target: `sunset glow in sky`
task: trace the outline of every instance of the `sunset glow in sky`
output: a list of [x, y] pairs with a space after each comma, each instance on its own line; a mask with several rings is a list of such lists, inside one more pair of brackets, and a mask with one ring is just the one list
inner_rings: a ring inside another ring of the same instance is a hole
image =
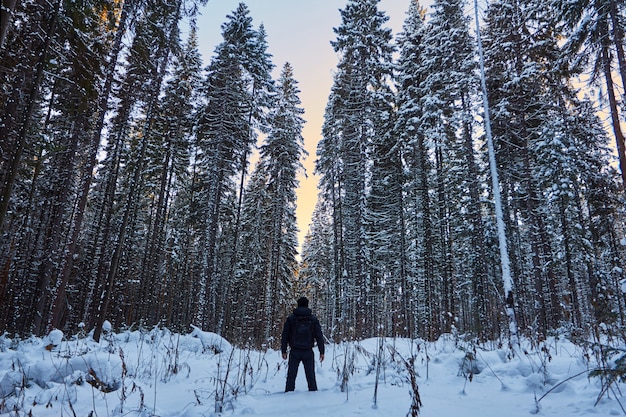
[[[300, 96], [305, 113], [303, 117], [307, 122], [304, 126], [303, 135], [309, 156], [303, 161], [307, 176], [299, 175], [300, 186], [298, 190], [297, 213], [299, 232], [299, 240], [301, 244], [308, 230], [312, 212], [316, 203], [318, 178], [313, 173], [315, 164], [317, 143], [320, 142], [324, 111], [333, 81], [333, 74], [339, 59], [329, 43], [336, 38], [332, 27], [337, 27], [342, 22], [339, 10], [345, 7], [348, 0], [243, 0], [249, 9], [255, 29], [263, 22], [267, 35], [267, 41], [275, 68], [273, 76], [277, 78], [285, 62], [289, 62], [294, 67], [294, 78], [299, 82]], [[222, 41], [220, 25], [226, 21], [226, 16], [236, 9], [241, 0], [209, 0], [207, 6], [202, 9], [198, 22], [199, 32], [199, 46], [206, 66], [209, 62], [216, 46]], [[411, 0], [380, 0], [379, 9], [385, 11], [390, 20], [386, 23], [396, 36], [400, 31]], [[419, 2], [425, 7], [430, 1]]]

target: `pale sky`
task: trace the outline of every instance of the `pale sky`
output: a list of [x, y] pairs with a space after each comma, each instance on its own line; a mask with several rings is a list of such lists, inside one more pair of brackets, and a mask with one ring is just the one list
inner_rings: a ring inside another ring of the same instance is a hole
[[[337, 27], [341, 22], [339, 10], [345, 7], [347, 0], [244, 0], [250, 11], [254, 27], [258, 28], [262, 22], [265, 26], [269, 51], [275, 66], [273, 76], [276, 80], [285, 62], [289, 62], [294, 70], [294, 77], [299, 83], [301, 103], [305, 111], [303, 118], [307, 121], [303, 130], [305, 146], [310, 155], [303, 161], [307, 177], [299, 176], [300, 187], [297, 191], [297, 215], [300, 245], [308, 230], [312, 212], [316, 203], [318, 178], [313, 173], [315, 164], [317, 144], [320, 140], [324, 109], [330, 92], [338, 59], [329, 42], [336, 38], [332, 27]], [[236, 9], [241, 0], [209, 0], [208, 5], [201, 10], [202, 15], [198, 18], [199, 36], [199, 45], [205, 66], [209, 63], [216, 45], [222, 41], [220, 25], [226, 21], [226, 16]], [[385, 11], [389, 19], [386, 26], [392, 29], [394, 36], [401, 30], [411, 0], [380, 0], [379, 9]], [[429, 4], [430, 0], [421, 0], [420, 5]]]

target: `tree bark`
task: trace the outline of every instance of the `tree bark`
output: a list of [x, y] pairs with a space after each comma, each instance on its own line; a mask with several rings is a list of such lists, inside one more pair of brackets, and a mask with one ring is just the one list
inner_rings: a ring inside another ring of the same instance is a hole
[[622, 180], [622, 188], [626, 190], [626, 147], [623, 133], [620, 124], [618, 106], [613, 83], [608, 46], [606, 45], [602, 45], [601, 58], [605, 78], [612, 124], [612, 126], [616, 141], [620, 168]]
[[97, 161], [97, 155], [100, 145], [105, 116], [107, 112], [108, 102], [112, 88], [118, 57], [121, 50], [122, 40], [126, 30], [126, 23], [130, 1], [124, 2], [124, 4], [106, 72], [106, 78], [101, 93], [97, 109], [98, 113], [97, 123], [94, 129], [90, 147], [89, 158], [83, 169], [82, 176], [82, 184], [80, 191], [78, 204], [76, 208], [71, 230], [71, 236], [65, 252], [59, 286], [52, 302], [52, 316], [50, 327], [59, 329], [62, 323], [63, 309], [65, 305], [65, 293], [74, 263], [76, 247], [84, 216], [87, 203], [87, 199], [93, 176], [93, 171]]
[[479, 170], [475, 158], [474, 145], [472, 137], [471, 112], [467, 95], [463, 94], [461, 98], [462, 102], [464, 117], [463, 129], [464, 149], [468, 173], [470, 201], [470, 208], [469, 215], [472, 226], [472, 235], [471, 240], [473, 247], [472, 271], [473, 275], [472, 288], [476, 311], [475, 316], [478, 336], [480, 340], [493, 340], [496, 336], [488, 317], [488, 310], [487, 299], [485, 295], [486, 289], [485, 280], [488, 275], [485, 260], [487, 258], [484, 239], [484, 223], [481, 212], [479, 176]]
[[623, 46], [624, 44], [624, 33], [622, 28], [619, 23], [619, 12], [617, 6], [617, 2], [614, 0], [610, 0], [609, 10], [611, 18], [613, 37], [615, 46], [617, 53], [618, 62], [622, 83], [622, 90], [624, 95], [626, 96], [626, 59]]
[[169, 29], [167, 44], [158, 50], [155, 59], [157, 65], [154, 71], [154, 85], [147, 102], [146, 116], [141, 135], [141, 141], [137, 165], [133, 174], [126, 203], [122, 222], [119, 232], [115, 250], [111, 260], [102, 306], [99, 312], [93, 337], [94, 341], [99, 341], [105, 319], [111, 299], [113, 286], [117, 278], [118, 270], [128, 227], [130, 222], [130, 215], [135, 210], [136, 200], [142, 186], [142, 176], [145, 164], [145, 157], [148, 139], [152, 131], [152, 126], [154, 119], [154, 114], [158, 106], [158, 100], [164, 78], [167, 71], [168, 65], [179, 23], [181, 2], [178, 1], [175, 16], [172, 21], [172, 25]]
[[2, 3], [0, 11], [0, 50], [2, 50], [4, 46], [7, 35], [10, 27], [12, 23], [12, 18], [17, 4], [17, 0], [2, 0]]
[[2, 230], [8, 209], [9, 203], [21, 161], [29, 128], [36, 104], [40, 86], [41, 85], [50, 47], [56, 28], [58, 20], [58, 16], [61, 4], [61, 0], [59, 0], [54, 7], [44, 42], [39, 53], [39, 58], [36, 67], [36, 73], [27, 102], [27, 107], [22, 120], [15, 146], [15, 149], [11, 159], [5, 181], [4, 188], [0, 201], [0, 231]]

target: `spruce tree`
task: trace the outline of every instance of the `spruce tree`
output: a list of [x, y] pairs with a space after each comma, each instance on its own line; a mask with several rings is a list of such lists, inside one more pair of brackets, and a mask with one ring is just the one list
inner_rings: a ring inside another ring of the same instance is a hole
[[342, 24], [334, 30], [338, 38], [331, 43], [335, 51], [341, 54], [325, 117], [324, 140], [319, 155], [320, 161], [317, 168], [328, 196], [334, 193], [333, 221], [336, 232], [335, 256], [339, 262], [336, 268], [335, 282], [341, 286], [339, 290], [344, 296], [340, 303], [342, 313], [336, 317], [340, 320], [345, 337], [363, 336], [373, 330], [378, 323], [375, 312], [379, 307], [373, 301], [375, 291], [368, 265], [366, 226], [366, 194], [368, 187], [368, 160], [371, 150], [372, 141], [376, 138], [383, 140], [385, 126], [389, 126], [389, 109], [381, 104], [388, 101], [388, 82], [390, 77], [393, 48], [390, 29], [383, 27], [388, 17], [377, 8], [378, 0], [355, 0], [350, 2], [341, 10]]
[[[81, 168], [89, 163], [93, 144], [88, 141], [92, 130], [91, 116], [96, 110], [97, 87], [108, 48], [109, 35], [106, 17], [110, 4], [95, 1], [77, 4], [60, 2], [49, 4], [30, 3], [17, 6], [16, 32], [9, 32], [9, 37], [25, 35], [21, 42], [11, 42], [3, 52], [3, 65], [8, 76], [0, 99], [2, 103], [1, 142], [3, 158], [1, 172], [3, 186], [0, 201], [0, 218], [5, 219], [11, 205], [11, 225], [5, 232], [14, 249], [4, 252], [2, 256], [6, 271], [21, 278], [12, 285], [10, 276], [4, 274], [1, 287], [10, 289], [15, 304], [2, 302], [14, 317], [10, 326], [17, 331], [41, 334], [59, 323], [63, 310], [56, 311], [56, 301], [62, 296], [74, 249], [72, 239], [80, 226], [74, 221], [79, 215], [77, 206], [83, 195], [76, 186], [85, 175]], [[13, 259], [21, 259], [26, 262], [19, 266]]]
[[626, 188], [626, 148], [623, 129], [620, 121], [624, 116], [620, 117], [620, 106], [619, 87], [614, 80], [614, 63], [617, 59], [623, 92], [626, 87], [626, 60], [624, 52], [624, 33], [626, 29], [626, 12], [623, 3], [615, 0], [575, 1], [566, 2], [559, 0], [554, 2], [555, 11], [558, 15], [563, 17], [559, 24], [565, 26], [568, 30], [565, 34], [569, 40], [565, 46], [566, 60], [573, 66], [590, 67], [591, 71], [590, 81], [595, 84], [599, 84], [604, 78], [604, 86], [609, 110], [611, 117], [611, 125], [615, 139], [619, 165], [622, 176], [622, 186]]
[[[241, 251], [238, 256], [241, 260], [238, 276], [246, 287], [245, 299], [252, 301], [238, 304], [246, 310], [256, 305], [255, 310], [260, 310], [267, 319], [263, 327], [255, 330], [255, 339], [268, 343], [280, 333], [278, 326], [287, 309], [291, 285], [295, 277], [297, 245], [297, 230], [295, 214], [297, 181], [296, 174], [302, 167], [300, 160], [304, 154], [302, 131], [304, 121], [301, 116], [304, 112], [300, 105], [299, 93], [291, 65], [287, 63], [283, 68], [278, 84], [275, 106], [269, 115], [270, 131], [268, 136], [260, 150], [260, 158], [245, 196]], [[248, 310], [241, 313], [238, 317], [248, 317], [253, 312]]]
[[[178, 27], [182, 12], [182, 5], [179, 1], [171, 4], [156, 1], [139, 20], [129, 59], [128, 80], [135, 82], [137, 87], [146, 89], [151, 93], [141, 95], [135, 90], [131, 90], [129, 100], [120, 100], [119, 124], [113, 145], [127, 160], [113, 160], [109, 173], [108, 184], [109, 198], [114, 197], [115, 190], [119, 190], [119, 215], [113, 216], [114, 203], [105, 199], [103, 207], [109, 207], [101, 211], [108, 222], [100, 225], [105, 232], [113, 236], [111, 259], [100, 259], [98, 281], [101, 294], [99, 305], [94, 305], [95, 328], [94, 339], [99, 340], [104, 319], [116, 323], [126, 320], [123, 310], [115, 311], [115, 316], [108, 317], [110, 304], [132, 304], [133, 287], [137, 281], [128, 278], [135, 275], [134, 269], [140, 268], [140, 260], [144, 253], [142, 242], [144, 238], [142, 224], [149, 215], [146, 208], [153, 185], [148, 174], [154, 168], [147, 155], [150, 145], [154, 141], [159, 98], [173, 54], [179, 48]], [[129, 115], [133, 107], [136, 111], [136, 119], [132, 120]], [[147, 62], [146, 55], [152, 57]], [[132, 288], [124, 288], [127, 283]]]
[[434, 172], [433, 185], [434, 202], [436, 206], [434, 221], [439, 228], [439, 241], [435, 251], [434, 263], [439, 271], [434, 275], [440, 277], [441, 307], [444, 311], [443, 331], [450, 332], [459, 322], [458, 311], [462, 299], [472, 300], [469, 309], [474, 310], [473, 321], [464, 325], [475, 329], [479, 337], [485, 337], [485, 331], [493, 338], [487, 314], [491, 307], [485, 292], [486, 285], [493, 277], [488, 276], [486, 263], [487, 249], [480, 196], [484, 193], [482, 182], [483, 174], [477, 160], [474, 136], [473, 116], [477, 85], [475, 77], [474, 41], [469, 34], [468, 19], [463, 13], [466, 2], [460, 0], [435, 0], [424, 38], [423, 63], [421, 70], [425, 77], [421, 86], [423, 111], [421, 127], [432, 146]]
[[[516, 254], [512, 267], [516, 281], [518, 305], [523, 328], [531, 327], [539, 339], [568, 320], [576, 327], [581, 324], [588, 301], [582, 295], [595, 288], [607, 262], [597, 258], [594, 266], [587, 262], [574, 264], [574, 258], [590, 256], [582, 243], [593, 229], [580, 230], [577, 226], [588, 223], [583, 207], [592, 203], [589, 184], [611, 184], [610, 172], [593, 167], [592, 159], [606, 160], [606, 151], [601, 139], [590, 142], [591, 132], [600, 132], [598, 121], [590, 112], [588, 104], [577, 99], [571, 84], [571, 75], [559, 65], [562, 52], [559, 46], [559, 34], [553, 13], [541, 3], [529, 0], [522, 2], [502, 1], [491, 5], [487, 18], [486, 55], [490, 102], [493, 112], [493, 130], [506, 205], [505, 209], [510, 242], [514, 242], [511, 252]], [[614, 259], [618, 263], [621, 256], [613, 251]]]
[[[207, 69], [208, 74], [203, 87], [203, 104], [198, 111], [195, 128], [199, 151], [197, 160], [198, 176], [202, 191], [198, 197], [203, 201], [197, 205], [202, 212], [204, 236], [202, 244], [204, 252], [202, 279], [202, 324], [209, 324], [219, 330], [223, 324], [224, 308], [228, 298], [219, 297], [220, 292], [226, 291], [233, 270], [236, 247], [243, 180], [251, 150], [256, 141], [257, 127], [263, 124], [263, 114], [268, 105], [272, 87], [270, 74], [271, 64], [266, 49], [264, 32], [255, 30], [247, 7], [242, 2], [222, 26], [223, 42], [216, 47], [215, 55]], [[231, 233], [226, 230], [227, 224], [230, 229]]]
[[333, 236], [332, 218], [328, 202], [321, 196], [315, 206], [308, 232], [302, 244], [302, 258], [300, 264], [296, 290], [298, 294], [305, 292], [300, 289], [306, 289], [306, 293], [316, 300], [316, 314], [326, 332], [328, 338], [337, 341], [335, 329], [332, 325], [338, 312], [336, 308], [336, 301], [337, 297], [333, 290], [339, 287], [334, 281]]
[[140, 285], [137, 289], [138, 293], [135, 301], [138, 305], [133, 308], [135, 314], [131, 319], [132, 323], [142, 320], [150, 322], [158, 322], [169, 314], [161, 308], [171, 308], [158, 300], [171, 299], [171, 290], [176, 284], [177, 277], [165, 272], [167, 263], [166, 238], [172, 233], [169, 214], [172, 201], [178, 188], [184, 186], [190, 161], [192, 119], [201, 79], [201, 59], [198, 51], [196, 31], [193, 27], [185, 48], [178, 52], [172, 75], [164, 87], [164, 96], [160, 103], [155, 120], [154, 139], [147, 150], [146, 158], [150, 161], [152, 168], [149, 172], [151, 187], [155, 190], [154, 199], [150, 201], [148, 223], [148, 234], [145, 241], [145, 254], [141, 262]]
[[400, 51], [395, 79], [397, 94], [397, 113], [394, 131], [401, 146], [406, 179], [403, 190], [406, 194], [406, 239], [410, 248], [408, 260], [409, 264], [408, 278], [413, 321], [409, 326], [410, 334], [417, 334], [419, 328], [423, 329], [423, 336], [428, 337], [432, 330], [431, 319], [434, 309], [431, 303], [435, 297], [429, 297], [430, 289], [427, 277], [433, 276], [433, 240], [432, 207], [430, 193], [432, 177], [432, 166], [426, 141], [420, 121], [422, 114], [421, 91], [420, 87], [426, 76], [422, 69], [422, 60], [423, 40], [425, 28], [425, 10], [416, 2], [412, 2], [403, 25], [403, 31], [397, 36]]

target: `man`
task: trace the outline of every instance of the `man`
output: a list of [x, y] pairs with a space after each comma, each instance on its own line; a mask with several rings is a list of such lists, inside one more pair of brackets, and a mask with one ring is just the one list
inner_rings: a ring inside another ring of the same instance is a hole
[[303, 363], [309, 391], [316, 391], [317, 387], [314, 368], [314, 355], [313, 351], [314, 339], [317, 343], [320, 355], [320, 362], [324, 361], [324, 342], [320, 324], [318, 319], [313, 315], [311, 309], [308, 308], [309, 302], [306, 297], [302, 297], [297, 300], [297, 307], [292, 314], [288, 316], [283, 328], [281, 340], [281, 350], [283, 359], [287, 359], [287, 346], [289, 345], [291, 349], [289, 354], [288, 371], [285, 392], [294, 391], [295, 387], [295, 382], [300, 362]]

